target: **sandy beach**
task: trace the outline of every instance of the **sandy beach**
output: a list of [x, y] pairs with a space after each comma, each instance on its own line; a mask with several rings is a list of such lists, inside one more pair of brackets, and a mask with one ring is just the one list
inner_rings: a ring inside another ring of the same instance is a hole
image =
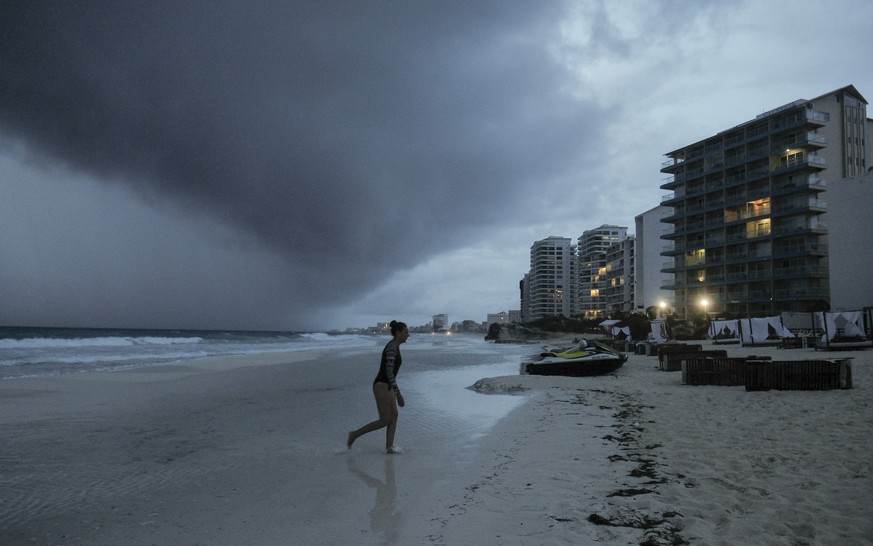
[[[404, 352], [406, 367], [400, 380], [407, 398], [396, 434], [404, 454], [385, 456], [380, 432], [361, 438], [350, 451], [344, 447], [345, 433], [376, 416], [370, 389], [377, 350], [351, 350], [338, 354], [315, 352], [196, 360], [138, 369], [9, 380], [0, 383], [0, 543], [5, 544], [719, 544], [808, 545], [873, 544], [873, 521], [868, 508], [873, 491], [873, 444], [870, 370], [873, 365], [873, 350], [831, 353], [800, 349], [727, 347], [730, 355], [765, 354], [777, 359], [853, 358], [853, 390], [746, 392], [743, 387], [682, 386], [680, 372], [659, 372], [656, 357], [634, 355], [613, 375], [589, 378], [519, 376], [512, 368], [531, 347], [488, 347], [479, 352], [452, 355], [452, 347], [419, 347]], [[443, 371], [435, 363], [450, 358], [461, 364]]]
[[[658, 371], [657, 358], [635, 355], [613, 376], [575, 380], [571, 378], [505, 377], [482, 381], [480, 388], [494, 390], [526, 388], [538, 393], [523, 409], [501, 422], [489, 448], [483, 451], [486, 459], [500, 453], [508, 458], [470, 499], [469, 506], [506, 515], [502, 530], [509, 544], [591, 544], [821, 545], [873, 543], [873, 518], [868, 509], [873, 492], [873, 440], [870, 423], [873, 418], [870, 384], [872, 351], [838, 352], [734, 346], [728, 349], [729, 356], [763, 355], [778, 360], [853, 358], [854, 388], [850, 390], [746, 392], [744, 387], [682, 386], [680, 372]], [[458, 517], [449, 544], [468, 533], [476, 524]], [[487, 475], [488, 461], [483, 459], [480, 474]], [[598, 408], [604, 419], [597, 424]], [[510, 441], [512, 430], [521, 433]]]

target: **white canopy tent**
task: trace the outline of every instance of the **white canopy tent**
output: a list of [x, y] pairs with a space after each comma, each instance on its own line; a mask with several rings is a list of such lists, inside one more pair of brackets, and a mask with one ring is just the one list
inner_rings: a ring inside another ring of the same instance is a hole
[[741, 335], [742, 345], [750, 345], [776, 343], [785, 338], [791, 338], [795, 337], [793, 333], [783, 326], [781, 316], [775, 316], [771, 317], [751, 318], [738, 319]]
[[621, 337], [622, 333], [625, 337], [625, 339], [630, 340], [631, 338], [630, 327], [625, 327], [613, 326], [610, 334], [614, 337]]
[[599, 326], [604, 329], [605, 333], [612, 336], [612, 330], [614, 326], [620, 322], [620, 320], [610, 319], [609, 320], [605, 320], [600, 323], [599, 322]]
[[665, 321], [661, 320], [652, 320], [650, 324], [651, 328], [651, 332], [649, 335], [649, 341], [656, 343], [663, 343], [669, 340], [667, 334]]
[[710, 336], [714, 343], [733, 343], [740, 342], [740, 333], [739, 320], [734, 319], [732, 320], [713, 320], [710, 324]]
[[822, 342], [832, 341], [838, 336], [846, 338], [862, 338], [866, 337], [862, 311], [841, 311], [839, 312], [825, 312], [817, 313], [817, 319], [819, 327], [823, 329], [824, 333], [821, 339]]
[[631, 338], [630, 328], [626, 326], [624, 327], [619, 327], [618, 324], [622, 321], [614, 319], [609, 319], [599, 323], [599, 326], [604, 329], [605, 333], [612, 337], [621, 337], [623, 334], [627, 339]]

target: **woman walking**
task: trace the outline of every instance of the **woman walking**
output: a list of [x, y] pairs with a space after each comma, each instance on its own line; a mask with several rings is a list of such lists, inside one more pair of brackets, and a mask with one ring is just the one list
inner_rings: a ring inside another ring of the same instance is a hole
[[401, 452], [393, 445], [398, 415], [398, 406], [403, 407], [405, 402], [396, 382], [396, 376], [402, 364], [400, 345], [408, 340], [409, 334], [407, 325], [393, 320], [390, 324], [392, 337], [383, 349], [379, 371], [373, 383], [373, 391], [377, 406], [379, 417], [376, 421], [369, 423], [354, 431], [349, 432], [346, 446], [350, 449], [357, 438], [367, 433], [387, 427], [386, 432], [386, 453], [392, 454]]

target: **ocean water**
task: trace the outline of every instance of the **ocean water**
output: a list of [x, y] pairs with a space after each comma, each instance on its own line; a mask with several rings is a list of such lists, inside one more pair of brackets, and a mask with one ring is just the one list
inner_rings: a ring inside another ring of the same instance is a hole
[[[0, 388], [28, 377], [91, 373], [102, 374], [219, 356], [318, 351], [333, 355], [330, 359], [293, 361], [289, 365], [295, 368], [294, 381], [289, 385], [299, 414], [315, 410], [317, 416], [299, 425], [299, 433], [314, 445], [320, 441], [328, 445], [343, 439], [349, 429], [363, 424], [344, 419], [333, 423], [332, 408], [354, 409], [350, 414], [376, 418], [370, 385], [378, 369], [380, 354], [390, 336], [322, 333], [24, 328], [0, 328]], [[481, 395], [468, 388], [480, 378], [519, 374], [522, 363], [541, 349], [534, 345], [495, 344], [485, 341], [482, 335], [413, 334], [402, 348], [404, 361], [399, 380], [409, 400], [415, 400], [403, 412], [405, 419], [416, 424], [404, 430], [404, 443], [423, 447], [438, 437], [442, 445], [452, 445], [460, 453], [468, 453], [478, 437], [521, 402], [518, 396]], [[361, 444], [379, 445], [381, 440], [369, 438]]]
[[[427, 522], [429, 498], [455, 504], [459, 489], [477, 479], [478, 448], [497, 422], [530, 398], [517, 394], [481, 394], [468, 388], [480, 378], [516, 374], [525, 355], [541, 347], [488, 343], [479, 335], [444, 336], [413, 333], [402, 349], [403, 366], [397, 378], [407, 402], [400, 415], [395, 442], [405, 455], [386, 458], [384, 430], [361, 437], [349, 451], [346, 446], [347, 433], [378, 417], [371, 386], [387, 335], [330, 335], [323, 333], [227, 332], [4, 329], [0, 333], [0, 415], [4, 415], [4, 434], [12, 438], [0, 459], [0, 537], [6, 529], [59, 525], [58, 535], [103, 537], [92, 543], [118, 543], [117, 536], [152, 536], [141, 521], [163, 521], [177, 529], [199, 530], [187, 509], [171, 511], [177, 491], [204, 515], [214, 505], [220, 514], [224, 498], [252, 495], [252, 510], [259, 510], [260, 489], [249, 482], [262, 483], [279, 502], [268, 510], [279, 519], [294, 518], [303, 543], [326, 543], [336, 528], [387, 529], [389, 537], [416, 513]], [[196, 366], [198, 373], [189, 374], [168, 363], [221, 355], [317, 350], [319, 358], [295, 359], [269, 366], [243, 366], [214, 374], [200, 373], [210, 360]], [[49, 391], [34, 393], [26, 376], [42, 376], [59, 374], [56, 397]], [[66, 381], [64, 374], [86, 374], [87, 381]], [[168, 369], [164, 374], [139, 373], [151, 367]], [[110, 521], [103, 532], [93, 522]], [[423, 543], [417, 539], [384, 543]], [[135, 381], [154, 376], [155, 382]], [[284, 487], [288, 495], [275, 495]]]
[[345, 349], [370, 348], [385, 336], [359, 335], [335, 335], [324, 333], [263, 332], [158, 330], [85, 329], [0, 327], [0, 380], [42, 375], [107, 371], [215, 356], [341, 348]]
[[[378, 353], [389, 338], [385, 335], [374, 335], [282, 332], [93, 329], [0, 327], [0, 381], [25, 377], [74, 373], [102, 372], [217, 356], [320, 350], [341, 350], [345, 352]], [[469, 372], [471, 376], [484, 372], [470, 368], [495, 367], [490, 371], [515, 373], [526, 352], [536, 352], [531, 348], [486, 343], [480, 335], [451, 335], [412, 334], [404, 348], [404, 354], [410, 351], [426, 354], [445, 354], [450, 356], [439, 359], [439, 371], [445, 371], [445, 362], [450, 362], [455, 375]], [[422, 358], [418, 372], [428, 372], [430, 359]]]

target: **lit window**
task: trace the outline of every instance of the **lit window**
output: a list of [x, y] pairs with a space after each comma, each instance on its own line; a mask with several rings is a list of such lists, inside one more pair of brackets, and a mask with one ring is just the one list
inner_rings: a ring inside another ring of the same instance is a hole
[[771, 229], [770, 218], [767, 218], [756, 221], [746, 223], [747, 238], [753, 238], [770, 235]]

